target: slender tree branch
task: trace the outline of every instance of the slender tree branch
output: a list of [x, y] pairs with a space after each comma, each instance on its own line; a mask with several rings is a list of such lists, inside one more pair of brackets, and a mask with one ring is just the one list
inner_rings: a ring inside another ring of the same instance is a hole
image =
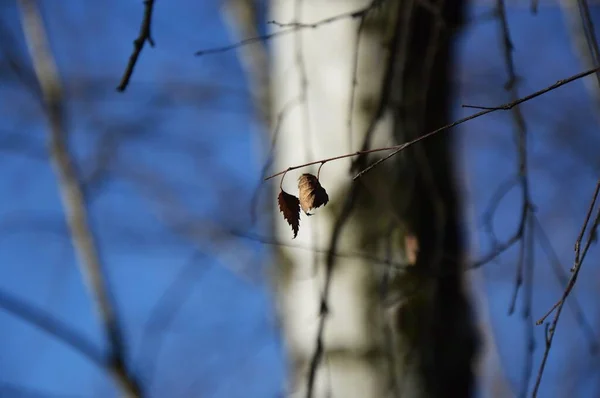
[[[554, 248], [539, 219], [533, 214], [534, 219], [537, 229], [538, 242], [546, 254], [558, 282], [562, 285], [566, 286], [568, 283], [568, 279], [566, 271], [563, 268], [560, 260]], [[573, 296], [568, 302], [575, 318], [582, 330], [588, 342], [590, 352], [594, 353], [598, 351], [598, 342], [593, 328], [585, 315], [583, 310], [576, 297]], [[555, 309], [554, 305], [551, 309]]]
[[268, 23], [284, 28], [284, 30], [264, 35], [260, 35], [248, 38], [232, 44], [228, 45], [200, 50], [195, 53], [196, 56], [201, 56], [226, 52], [247, 45], [268, 40], [289, 34], [301, 29], [316, 29], [321, 27], [341, 20], [350, 19], [356, 19], [360, 18], [374, 8], [380, 5], [384, 0], [374, 0], [366, 6], [358, 10], [340, 14], [335, 16], [323, 19], [313, 23], [302, 23], [295, 21], [291, 23], [282, 23], [274, 21], [268, 21]]
[[425, 134], [405, 143], [397, 145], [366, 150], [363, 150], [328, 158], [317, 160], [294, 166], [289, 167], [285, 170], [279, 172], [269, 176], [264, 179], [266, 181], [290, 171], [316, 164], [325, 163], [332, 161], [371, 153], [387, 151], [394, 151], [385, 157], [378, 160], [358, 173], [353, 179], [356, 180], [383, 162], [405, 149], [436, 134], [469, 121], [496, 111], [505, 110], [509, 110], [518, 105], [538, 97], [572, 82], [600, 71], [600, 66], [592, 69], [579, 73], [558, 81], [551, 85], [519, 99], [500, 105], [493, 107], [484, 107], [468, 105], [462, 105], [466, 108], [475, 108], [483, 110], [472, 115], [465, 117]]
[[[600, 62], [600, 47], [595, 32], [594, 24], [592, 19], [591, 14], [587, 0], [576, 0], [580, 15], [581, 24], [581, 28], [583, 31], [589, 51], [589, 58], [591, 58], [591, 63], [597, 66]], [[600, 89], [600, 71], [596, 75], [596, 94], [598, 89]]]
[[143, 49], [146, 42], [147, 42], [153, 47], [156, 45], [152, 36], [151, 29], [152, 18], [155, 0], [144, 0], [144, 13], [138, 37], [133, 42], [134, 49], [130, 57], [124, 73], [118, 86], [117, 87], [117, 91], [124, 92], [128, 85], [139, 57]]
[[142, 396], [139, 384], [127, 371], [125, 359], [125, 350], [122, 334], [109, 291], [108, 284], [104, 277], [101, 263], [95, 241], [88, 223], [86, 204], [77, 172], [70, 155], [67, 142], [62, 88], [54, 59], [47, 40], [44, 24], [35, 0], [19, 0], [23, 29], [38, 82], [42, 93], [49, 126], [49, 154], [58, 179], [58, 186], [62, 199], [67, 224], [71, 234], [72, 243], [75, 249], [80, 269], [86, 280], [88, 290], [94, 301], [96, 312], [109, 339], [110, 354], [108, 370], [124, 393], [129, 396], [138, 397]]
[[[548, 313], [538, 320], [536, 324], [541, 325], [550, 314], [556, 309], [552, 322], [546, 324], [545, 343], [545, 351], [537, 375], [532, 396], [537, 397], [545, 367], [562, 310], [566, 301], [573, 289], [583, 262], [588, 251], [591, 245], [595, 240], [591, 229], [582, 251], [580, 250], [585, 236], [585, 232], [590, 221], [600, 192], [600, 180], [598, 180], [596, 186], [581, 232], [576, 242], [575, 247], [576, 254], [571, 276], [561, 297]], [[600, 221], [600, 206], [592, 224], [593, 225]]]
[[325, 350], [324, 337], [326, 322], [329, 315], [329, 296], [335, 263], [337, 249], [342, 231], [355, 207], [356, 201], [360, 191], [360, 184], [353, 184], [350, 191], [345, 200], [340, 214], [337, 219], [333, 228], [331, 241], [326, 260], [325, 279], [323, 291], [321, 297], [319, 311], [319, 320], [314, 351], [311, 357], [309, 368], [309, 373], [307, 379], [307, 387], [306, 398], [312, 398], [314, 395], [314, 390], [318, 368]]
[[31, 305], [5, 291], [0, 290], [0, 308], [14, 316], [36, 327], [77, 351], [99, 367], [106, 368], [106, 362], [101, 352], [75, 330], [42, 310]]
[[139, 342], [140, 346], [139, 351], [140, 355], [138, 362], [144, 365], [143, 376], [149, 390], [152, 385], [156, 370], [159, 354], [169, 328], [173, 323], [182, 307], [192, 294], [202, 276], [210, 269], [210, 263], [200, 264], [198, 260], [202, 258], [208, 259], [208, 255], [197, 250], [188, 261], [181, 268], [175, 277], [155, 303], [145, 324]]

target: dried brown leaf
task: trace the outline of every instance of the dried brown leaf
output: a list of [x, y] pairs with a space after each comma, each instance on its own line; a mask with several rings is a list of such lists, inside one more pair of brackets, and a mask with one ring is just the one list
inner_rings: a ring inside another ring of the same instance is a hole
[[416, 263], [419, 251], [419, 242], [416, 236], [408, 233], [405, 237], [405, 249], [407, 260], [409, 265], [415, 265]]
[[298, 185], [299, 191], [299, 197], [300, 205], [305, 214], [312, 215], [307, 212], [310, 210], [327, 204], [329, 200], [328, 195], [325, 190], [321, 185], [317, 177], [311, 174], [305, 173], [300, 176]]
[[285, 191], [281, 190], [278, 196], [278, 203], [280, 211], [283, 213], [284, 218], [292, 228], [294, 234], [294, 238], [296, 237], [299, 229], [300, 213], [300, 204], [299, 200], [296, 196], [289, 194]]

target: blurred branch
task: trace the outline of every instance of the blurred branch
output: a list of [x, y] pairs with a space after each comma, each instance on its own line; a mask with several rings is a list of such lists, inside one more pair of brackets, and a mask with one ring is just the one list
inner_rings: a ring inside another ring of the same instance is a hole
[[3, 60], [19, 81], [27, 88], [29, 92], [33, 94], [35, 99], [39, 101], [39, 90], [34, 73], [27, 67], [24, 57], [18, 49], [19, 48], [11, 31], [6, 27], [4, 22], [0, 20], [0, 52], [3, 56]]
[[[558, 2], [562, 9], [563, 14], [567, 17], [567, 24], [572, 39], [582, 61], [585, 67], [589, 67], [600, 63], [600, 50], [595, 32], [594, 26], [590, 11], [589, 6], [586, 0], [562, 0]], [[596, 82], [591, 85], [587, 85], [595, 99], [597, 104], [600, 102], [600, 71], [596, 75]]]
[[274, 160], [274, 154], [276, 146], [284, 120], [287, 116], [295, 107], [301, 103], [299, 97], [298, 97], [291, 100], [284, 105], [278, 113], [275, 119], [273, 130], [271, 134], [271, 141], [267, 156], [262, 168], [260, 177], [256, 187], [254, 190], [251, 201], [250, 209], [252, 224], [255, 224], [258, 218], [257, 212], [261, 188], [265, 182], [265, 178]]
[[72, 329], [67, 325], [40, 309], [32, 305], [27, 303], [5, 291], [0, 290], [0, 308], [14, 316], [38, 328], [79, 352], [95, 364], [102, 368], [106, 368], [106, 363], [100, 351], [92, 345], [76, 331]]
[[[146, 383], [147, 388], [150, 389], [155, 373], [158, 358], [161, 346], [165, 339], [164, 334], [166, 330], [173, 322], [179, 310], [187, 299], [192, 295], [193, 289], [201, 276], [210, 269], [210, 263], [199, 265], [197, 261], [202, 257], [207, 257], [209, 256], [197, 250], [180, 270], [161, 296], [154, 305], [145, 324], [139, 341], [140, 363], [144, 365], [145, 369], [143, 373]], [[158, 335], [160, 330], [164, 336]]]
[[228, 45], [200, 50], [195, 53], [196, 56], [201, 56], [225, 52], [247, 45], [259, 42], [263, 42], [274, 38], [289, 34], [301, 29], [316, 29], [322, 26], [330, 24], [341, 20], [350, 19], [356, 19], [360, 18], [374, 8], [381, 5], [386, 0], [374, 0], [366, 6], [358, 10], [341, 14], [312, 23], [302, 23], [298, 22], [286, 23], [282, 23], [275, 21], [269, 21], [268, 23], [287, 29], [264, 35], [259, 35], [247, 38], [238, 42]]
[[[533, 288], [533, 275], [535, 234], [533, 214], [535, 208], [530, 197], [528, 165], [527, 130], [525, 119], [519, 106], [515, 106], [512, 111], [517, 150], [517, 173], [522, 197], [520, 222], [514, 238], [520, 242], [515, 284], [509, 309], [509, 314], [514, 313], [519, 290], [525, 283], [525, 295], [522, 302], [522, 316], [526, 331], [526, 348], [520, 397], [526, 397], [533, 369], [533, 357], [535, 349], [534, 328], [531, 312]], [[518, 79], [513, 57], [514, 48], [511, 37], [504, 0], [497, 0], [496, 5], [500, 26], [501, 41], [505, 64], [508, 76], [508, 80], [504, 87], [509, 91], [511, 101], [517, 101], [519, 97], [517, 87]]]
[[[572, 291], [578, 276], [581, 266], [590, 247], [596, 240], [595, 228], [600, 221], [600, 205], [590, 228], [588, 229], [600, 191], [600, 180], [598, 180], [596, 185], [588, 211], [575, 245], [575, 259], [574, 264], [571, 270], [572, 274], [561, 297], [551, 309], [541, 318], [535, 323], [541, 325], [551, 313], [555, 311], [554, 317], [551, 323], [545, 323], [545, 351], [543, 357], [537, 376], [533, 392], [533, 397], [537, 396], [543, 374], [561, 313], [565, 303]], [[583, 251], [580, 250], [587, 231], [588, 232]]]
[[[295, 104], [295, 100], [285, 105], [274, 119], [272, 113], [272, 103], [270, 69], [269, 57], [266, 44], [262, 41], [257, 41], [257, 45], [242, 47], [239, 52], [239, 56], [241, 63], [244, 67], [251, 90], [252, 100], [257, 117], [267, 131], [272, 131], [270, 139], [271, 141], [262, 170], [261, 175], [253, 194], [250, 205], [250, 211], [253, 225], [258, 219], [257, 213], [263, 181], [273, 161], [275, 147], [283, 121]], [[226, 5], [226, 14], [233, 20], [228, 25], [234, 36], [239, 37], [258, 37], [259, 14], [258, 5], [254, 0], [227, 0]]]
[[320, 302], [319, 315], [319, 320], [315, 342], [315, 348], [310, 360], [309, 369], [309, 373], [307, 379], [307, 389], [306, 398], [312, 398], [314, 393], [317, 371], [325, 350], [324, 341], [324, 337], [326, 321], [329, 314], [329, 296], [335, 263], [337, 249], [343, 229], [350, 217], [354, 209], [360, 190], [361, 185], [357, 184], [352, 184], [351, 189], [346, 197], [340, 213], [336, 220], [332, 230], [331, 241], [326, 260], [325, 280]]
[[94, 300], [97, 314], [109, 339], [110, 349], [109, 370], [123, 392], [130, 396], [139, 397], [143, 394], [137, 381], [128, 373], [125, 362], [125, 349], [121, 330], [111, 300], [107, 283], [104, 276], [95, 241], [88, 223], [85, 199], [67, 144], [63, 97], [60, 80], [54, 59], [48, 43], [44, 25], [35, 0], [19, 0], [23, 29], [36, 75], [43, 97], [50, 130], [49, 137], [50, 157], [57, 176], [67, 223], [71, 233], [72, 243], [75, 249], [81, 271], [87, 281], [87, 287]]
[[23, 385], [19, 385], [12, 383], [4, 381], [0, 381], [0, 396], [4, 397], [21, 398], [81, 398], [76, 395], [66, 395], [63, 393], [55, 393], [43, 391], [29, 386]]
[[[382, 275], [380, 285], [380, 309], [382, 313], [383, 335], [386, 358], [388, 370], [388, 377], [389, 389], [392, 397], [399, 398], [403, 395], [401, 387], [403, 379], [398, 373], [398, 364], [400, 359], [395, 348], [398, 343], [397, 332], [394, 322], [394, 310], [396, 306], [392, 299], [395, 297], [389, 292], [393, 289], [392, 280], [395, 271], [392, 267], [386, 267]], [[392, 251], [393, 245], [393, 240], [394, 224], [390, 222], [385, 239], [385, 246], [386, 260], [391, 262], [393, 255]]]
[[[360, 193], [364, 191], [363, 184], [351, 184], [349, 192], [346, 196], [340, 212], [334, 223], [325, 264], [325, 281], [319, 305], [319, 321], [315, 338], [315, 347], [309, 363], [309, 373], [307, 379], [307, 398], [312, 398], [316, 382], [317, 371], [325, 351], [324, 337], [326, 322], [329, 315], [329, 296], [337, 254], [338, 247], [343, 230], [354, 210]], [[394, 81], [395, 69], [398, 53], [397, 49], [402, 31], [401, 26], [398, 22], [403, 8], [398, 7], [396, 14], [396, 20], [383, 75], [380, 93], [376, 109], [372, 114], [366, 128], [361, 146], [361, 150], [348, 156], [337, 157], [340, 158], [354, 156], [360, 156], [351, 164], [350, 171], [363, 168], [366, 163], [366, 154], [370, 153], [369, 148], [373, 134], [377, 125], [385, 113], [390, 101]], [[357, 18], [363, 19], [374, 7], [381, 5], [381, 1], [373, 0]], [[267, 177], [265, 181], [283, 173], [293, 169], [289, 167], [286, 171]], [[325, 161], [309, 163], [323, 165]], [[360, 21], [357, 31], [362, 30]], [[355, 47], [355, 51], [358, 51], [358, 42]], [[353, 76], [352, 86], [356, 76]], [[351, 95], [355, 95], [353, 89]]]
[[[269, 65], [268, 55], [266, 46], [262, 42], [258, 42], [262, 45], [253, 46], [249, 48], [244, 48], [240, 53], [240, 59], [243, 66], [244, 64], [250, 86], [254, 104], [257, 109], [258, 116], [266, 127], [270, 129], [272, 122]], [[229, 27], [234, 36], [243, 37], [253, 37], [257, 36], [259, 19], [259, 10], [256, 9], [257, 3], [251, 0], [228, 0], [226, 3], [226, 13], [232, 20]]]
[[151, 28], [152, 17], [154, 6], [154, 0], [144, 0], [144, 14], [138, 37], [133, 41], [134, 49], [129, 59], [126, 69], [118, 86], [116, 91], [124, 92], [128, 85], [132, 75], [138, 59], [145, 44], [147, 42], [153, 47], [156, 45], [152, 37]]

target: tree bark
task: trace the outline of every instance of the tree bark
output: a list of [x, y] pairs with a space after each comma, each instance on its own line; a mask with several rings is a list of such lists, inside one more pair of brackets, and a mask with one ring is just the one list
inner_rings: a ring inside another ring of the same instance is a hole
[[[464, 262], [465, 244], [461, 229], [463, 219], [454, 168], [455, 150], [450, 132], [437, 135], [383, 163], [355, 183], [351, 183], [348, 160], [326, 163], [320, 173], [322, 185], [328, 190], [331, 202], [312, 217], [302, 217], [299, 234], [294, 244], [322, 251], [281, 248], [275, 270], [275, 285], [293, 380], [289, 393], [322, 397], [368, 397], [401, 396], [420, 397], [473, 396], [475, 388], [474, 371], [478, 337], [464, 285]], [[457, 0], [422, 2], [381, 1], [369, 14], [362, 29], [351, 138], [347, 124], [352, 85], [355, 38], [359, 21], [352, 17], [301, 32], [299, 41], [293, 34], [273, 41], [273, 112], [278, 112], [297, 98], [308, 107], [307, 115], [299, 106], [287, 114], [277, 140], [274, 168], [278, 171], [297, 164], [360, 149], [404, 142], [450, 122], [451, 76], [453, 72], [452, 38], [461, 22], [463, 2]], [[301, 2], [273, 0], [270, 19], [283, 23], [292, 21], [310, 23], [367, 6], [368, 1], [326, 2], [308, 0]], [[323, 350], [313, 395], [307, 380], [316, 350], [321, 342]], [[297, 195], [296, 180], [300, 172], [315, 172], [317, 167], [286, 175], [282, 189]], [[275, 227], [280, 240], [288, 242], [293, 234], [278, 213]], [[372, 162], [374, 158], [359, 156], [351, 165], [354, 172]], [[378, 258], [409, 265], [401, 270], [371, 259]], [[326, 317], [323, 340], [319, 342], [318, 333], [321, 317]]]
[[[404, 217], [408, 229], [418, 243], [418, 255], [413, 269], [397, 278], [396, 285], [400, 290], [416, 292], [397, 309], [396, 320], [401, 343], [397, 350], [406, 358], [407, 346], [412, 348], [413, 364], [408, 366], [418, 379], [416, 391], [412, 391], [410, 396], [467, 397], [475, 395], [474, 362], [478, 344], [478, 338], [472, 313], [464, 288], [465, 244], [462, 228], [464, 218], [461, 210], [460, 195], [455, 174], [455, 158], [457, 151], [450, 131], [435, 136], [414, 146], [406, 152], [404, 162], [410, 170], [411, 196]], [[464, 2], [460, 0], [436, 1], [429, 3], [429, 8], [413, 7], [410, 1], [402, 3], [403, 14], [411, 13], [412, 27], [406, 37], [405, 57], [397, 67], [398, 78], [395, 89], [398, 105], [395, 110], [395, 133], [399, 142], [408, 141], [451, 122], [451, 81], [455, 66], [453, 52], [454, 33], [461, 25]]]

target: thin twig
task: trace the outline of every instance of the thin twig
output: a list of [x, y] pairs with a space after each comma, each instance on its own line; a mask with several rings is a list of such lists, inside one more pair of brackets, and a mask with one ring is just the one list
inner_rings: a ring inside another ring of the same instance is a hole
[[[562, 285], [566, 286], [568, 282], [568, 278], [566, 272], [563, 268], [557, 254], [552, 245], [550, 240], [538, 218], [533, 214], [534, 219], [537, 230], [538, 241], [545, 252], [558, 282]], [[594, 353], [598, 351], [598, 343], [596, 340], [596, 335], [590, 323], [586, 318], [584, 313], [576, 297], [574, 295], [568, 302], [576, 320], [579, 324], [588, 342], [590, 352]], [[557, 306], [552, 306], [552, 312], [556, 307]]]
[[143, 49], [146, 42], [148, 42], [152, 48], [155, 44], [151, 31], [152, 17], [154, 6], [154, 0], [144, 0], [144, 13], [138, 37], [133, 42], [134, 49], [130, 57], [124, 73], [118, 86], [117, 87], [117, 91], [124, 92], [128, 85], [139, 57]]
[[[555, 305], [556, 310], [552, 322], [546, 325], [546, 343], [542, 361], [539, 368], [532, 396], [537, 397], [542, 378], [558, 323], [565, 303], [572, 291], [578, 276], [581, 266], [590, 247], [594, 240], [590, 234], [581, 253], [579, 249], [583, 240], [585, 228], [588, 224], [596, 204], [600, 190], [600, 179], [598, 179], [596, 186], [588, 212], [583, 225], [582, 231], [576, 242], [576, 258], [572, 270], [572, 274], [564, 291], [561, 297]], [[539, 325], [543, 323], [549, 314], [547, 314], [535, 323]], [[600, 220], [600, 207], [593, 222], [595, 223]]]
[[291, 23], [282, 23], [274, 21], [269, 21], [266, 23], [282, 27], [287, 29], [280, 31], [268, 34], [251, 37], [229, 45], [215, 47], [197, 51], [194, 55], [201, 56], [226, 52], [247, 45], [259, 42], [263, 42], [268, 40], [286, 35], [302, 29], [316, 29], [329, 24], [346, 19], [356, 19], [367, 13], [373, 8], [378, 5], [382, 1], [373, 1], [372, 3], [358, 10], [340, 14], [335, 16], [326, 18], [313, 23], [302, 23], [295, 21]]
[[[329, 254], [331, 250], [312, 246], [306, 246], [288, 243], [271, 237], [259, 235], [237, 230], [227, 230], [226, 232], [234, 236], [263, 244], [300, 250], [313, 252], [319, 254]], [[332, 255], [336, 258], [353, 259], [362, 259], [374, 265], [392, 269], [397, 272], [398, 271], [405, 270], [411, 266], [407, 263], [391, 261], [387, 259], [374, 256], [365, 252], [351, 251], [342, 252], [337, 251]]]
[[353, 184], [349, 193], [346, 197], [342, 210], [333, 227], [331, 242], [327, 255], [324, 286], [320, 302], [319, 314], [320, 316], [317, 331], [315, 349], [311, 357], [307, 382], [307, 389], [306, 398], [313, 398], [317, 371], [324, 353], [324, 334], [326, 321], [329, 314], [329, 296], [333, 274], [337, 249], [342, 231], [348, 220], [354, 208], [359, 192], [360, 184]]
[[358, 72], [360, 40], [365, 23], [367, 14], [361, 17], [357, 29], [355, 39], [355, 46], [353, 54], [351, 86], [350, 98], [349, 99], [347, 122], [348, 136], [348, 150], [352, 151], [353, 133], [353, 120], [355, 100], [356, 88], [358, 85], [358, 80], [357, 76]]
[[147, 388], [150, 389], [154, 379], [157, 362], [162, 344], [164, 344], [166, 333], [186, 300], [191, 296], [198, 281], [209, 269], [211, 263], [207, 261], [206, 264], [200, 264], [198, 260], [202, 257], [206, 257], [208, 255], [197, 250], [188, 261], [181, 268], [175, 277], [166, 288], [161, 296], [156, 302], [152, 308], [149, 316], [145, 323], [139, 342], [140, 347], [139, 349], [140, 357], [138, 363], [143, 364], [145, 368], [143, 374]]
[[[314, 392], [317, 370], [324, 352], [324, 330], [328, 312], [328, 305], [329, 293], [339, 241], [343, 228], [354, 209], [356, 201], [360, 191], [361, 184], [352, 184], [350, 190], [345, 200], [340, 214], [334, 224], [330, 246], [327, 254], [325, 276], [325, 284], [320, 303], [320, 315], [315, 344], [315, 349], [311, 357], [307, 382], [307, 398], [311, 398]], [[394, 74], [394, 67], [397, 54], [396, 47], [399, 40], [400, 32], [399, 24], [397, 24], [389, 51], [389, 55], [382, 81], [382, 90], [377, 108], [373, 114], [363, 137], [362, 150], [349, 156], [363, 155], [369, 153], [368, 149], [373, 132], [377, 124], [384, 114], [389, 102]], [[366, 160], [364, 156], [360, 156], [351, 166], [351, 169], [363, 167]], [[366, 12], [383, 2], [374, 0], [370, 5], [365, 8]], [[284, 171], [268, 177], [265, 181], [290, 171], [295, 168], [289, 168]], [[335, 157], [319, 162], [313, 162], [309, 164], [321, 163], [321, 166], [328, 161], [335, 160]], [[399, 6], [398, 11], [398, 17], [401, 9]], [[306, 165], [297, 167], [298, 168], [310, 165]]]
[[[251, 91], [252, 101], [257, 119], [262, 123], [266, 133], [269, 129], [273, 131], [270, 137], [271, 143], [262, 168], [260, 177], [254, 190], [250, 203], [251, 224], [255, 225], [258, 219], [258, 213], [263, 179], [267, 174], [273, 161], [275, 148], [284, 119], [297, 103], [297, 99], [292, 100], [285, 104], [274, 119], [272, 110], [271, 77], [267, 44], [263, 44], [241, 49], [238, 53], [238, 57], [244, 69]], [[226, 0], [224, 13], [231, 21], [227, 25], [231, 31], [232, 36], [237, 38], [257, 36], [259, 26], [259, 16], [258, 3], [253, 0]]]
[[[509, 314], [513, 314], [519, 290], [523, 282], [523, 278], [526, 245], [525, 241], [528, 216], [533, 207], [530, 199], [527, 166], [527, 131], [524, 117], [519, 106], [515, 106], [512, 110], [513, 119], [516, 129], [515, 135], [517, 143], [518, 161], [517, 169], [518, 175], [518, 180], [521, 187], [522, 198], [520, 223], [517, 233], [520, 244], [515, 285], [509, 309]], [[514, 101], [518, 99], [518, 95], [516, 84], [518, 79], [516, 74], [513, 56], [514, 47], [511, 38], [506, 12], [504, 0], [497, 0], [496, 9], [500, 25], [501, 40], [508, 80], [505, 86], [510, 93], [511, 100]]]
[[[353, 134], [353, 117], [354, 113], [356, 89], [358, 84], [358, 80], [357, 76], [358, 72], [360, 42], [363, 30], [370, 12], [379, 6], [383, 5], [386, 0], [372, 0], [368, 6], [366, 12], [359, 16], [359, 21], [356, 32], [353, 55], [351, 85], [351, 89], [349, 101], [347, 121], [348, 135], [348, 147], [350, 151], [352, 150]], [[384, 85], [386, 81], [390, 82], [393, 63], [389, 62], [396, 58], [396, 51], [394, 51], [395, 43], [395, 39], [393, 39], [391, 44], [389, 60], [385, 70], [384, 74], [390, 77], [384, 77]], [[369, 139], [371, 133], [367, 132], [367, 139]], [[388, 89], [384, 89], [384, 93], [390, 90]], [[388, 101], [384, 98], [382, 102], [386, 102]], [[394, 34], [396, 39], [399, 34]]]
[[[595, 190], [593, 195], [591, 204], [586, 215], [585, 220], [583, 224], [579, 234], [576, 240], [575, 247], [575, 263], [579, 263], [581, 254], [581, 243], [584, 237], [586, 229], [592, 215], [593, 211], [594, 205], [600, 193], [600, 184], [598, 184]], [[573, 272], [573, 269], [570, 271]]]
[[275, 149], [280, 135], [284, 120], [295, 107], [300, 104], [300, 98], [296, 97], [285, 104], [278, 113], [274, 123], [273, 133], [271, 135], [271, 141], [267, 156], [262, 168], [260, 177], [254, 190], [250, 203], [251, 222], [254, 226], [259, 218], [257, 213], [260, 193], [265, 177], [274, 160]]
[[[308, 89], [309, 83], [306, 65], [303, 48], [303, 39], [300, 30], [296, 29], [293, 36], [294, 58], [295, 66], [298, 74], [299, 94], [302, 112], [302, 124], [301, 128], [304, 133], [303, 147], [304, 146], [305, 159], [309, 159], [314, 158], [313, 149], [313, 133], [311, 121], [311, 116], [309, 102], [309, 93]], [[298, 23], [302, 17], [303, 5], [303, 0], [294, 0], [293, 12], [294, 16], [293, 23]], [[319, 229], [316, 227], [310, 229], [310, 239], [313, 246], [320, 241], [319, 236]], [[316, 272], [318, 264], [318, 255], [314, 252], [312, 260], [312, 271]], [[319, 173], [322, 163], [319, 168]]]
[[486, 209], [483, 214], [482, 218], [483, 226], [491, 240], [492, 247], [498, 247], [498, 241], [494, 229], [494, 216], [496, 213], [497, 209], [506, 195], [508, 195], [519, 182], [517, 176], [512, 176], [511, 178], [500, 184], [492, 196]]
[[[533, 211], [534, 207], [530, 196], [528, 166], [527, 130], [524, 116], [519, 106], [515, 106], [512, 111], [518, 157], [517, 164], [518, 181], [521, 188], [521, 217], [516, 236], [520, 242], [515, 285], [509, 310], [509, 315], [514, 312], [520, 287], [525, 284], [525, 294], [522, 300], [522, 317], [525, 328], [526, 346], [522, 380], [521, 384], [520, 397], [526, 398], [532, 375], [534, 350], [535, 352], [534, 325], [532, 317], [533, 283], [534, 251], [535, 247]], [[511, 37], [504, 0], [497, 0], [496, 6], [500, 27], [501, 40], [508, 80], [504, 87], [510, 92], [510, 99], [515, 102], [519, 97], [517, 87], [518, 78], [516, 72], [513, 55], [514, 48]]]
[[107, 364], [102, 353], [88, 341], [76, 331], [44, 311], [29, 304], [5, 291], [0, 290], [0, 308], [31, 325], [32, 325], [52, 336], [81, 354], [102, 369], [106, 368]]
[[[592, 69], [579, 73], [558, 81], [547, 87], [514, 101], [493, 107], [488, 107], [481, 111], [469, 116], [463, 118], [434, 130], [408, 142], [402, 144], [386, 147], [364, 150], [310, 162], [299, 165], [289, 167], [284, 170], [265, 178], [265, 182], [286, 172], [320, 163], [324, 163], [340, 159], [378, 152], [389, 151], [394, 151], [385, 157], [380, 159], [358, 173], [353, 179], [356, 180], [384, 161], [390, 158], [405, 149], [415, 144], [436, 134], [469, 121], [496, 111], [505, 110], [509, 110], [518, 105], [533, 99], [579, 79], [600, 71], [600, 66]], [[463, 105], [463, 107], [474, 107], [470, 105]]]
[[[580, 15], [582, 29], [584, 33], [592, 61], [594, 65], [598, 65], [600, 62], [600, 49], [596, 35], [595, 30], [588, 3], [586, 0], [576, 0]], [[600, 88], [600, 71], [596, 75], [596, 82], [598, 86], [597, 88]]]
[[110, 354], [109, 369], [114, 379], [125, 394], [129, 396], [138, 397], [142, 396], [140, 384], [129, 373], [126, 366], [124, 340], [107, 282], [105, 278], [95, 241], [89, 225], [85, 200], [80, 182], [68, 148], [66, 133], [62, 88], [53, 55], [48, 44], [44, 23], [34, 0], [19, 0], [23, 29], [38, 82], [42, 93], [49, 125], [49, 154], [58, 179], [58, 187], [60, 191], [66, 219], [71, 235], [72, 243], [75, 249], [80, 269], [86, 280], [88, 290], [94, 301], [96, 313], [109, 339]]
[[[398, 362], [396, 344], [396, 333], [393, 316], [395, 305], [390, 305], [390, 292], [392, 278], [396, 271], [390, 267], [386, 267], [383, 272], [380, 285], [380, 302], [382, 317], [383, 338], [387, 363], [388, 381], [389, 387], [392, 397], [399, 398], [403, 395], [400, 388], [402, 379], [398, 374]], [[386, 233], [385, 244], [386, 260], [391, 263], [392, 259], [392, 255], [394, 224], [390, 223]]]
[[524, 296], [522, 302], [522, 317], [525, 328], [526, 349], [524, 354], [522, 383], [520, 397], [526, 398], [531, 380], [533, 369], [533, 362], [536, 345], [534, 334], [534, 322], [532, 316], [533, 288], [534, 284], [535, 246], [535, 226], [534, 212], [528, 212], [526, 234], [523, 239], [526, 243], [527, 255], [523, 277], [524, 281]]

